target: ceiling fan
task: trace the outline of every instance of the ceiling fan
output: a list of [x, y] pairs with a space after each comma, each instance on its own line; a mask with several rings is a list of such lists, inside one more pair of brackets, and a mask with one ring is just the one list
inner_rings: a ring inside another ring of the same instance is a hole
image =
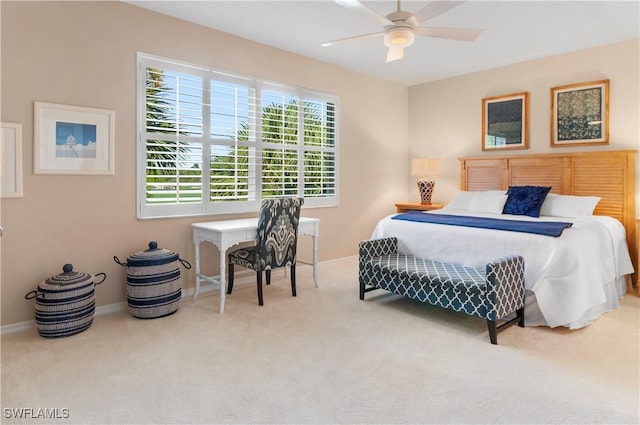
[[416, 36], [434, 37], [464, 41], [474, 41], [482, 31], [482, 29], [439, 27], [418, 27], [422, 23], [439, 15], [465, 2], [463, 1], [432, 1], [416, 13], [412, 13], [401, 10], [400, 0], [397, 0], [397, 10], [383, 17], [356, 0], [334, 0], [341, 6], [355, 10], [376, 20], [384, 26], [383, 31], [349, 37], [322, 43], [322, 46], [331, 46], [339, 43], [361, 39], [373, 38], [380, 36], [384, 36], [384, 44], [389, 48], [386, 63], [404, 58], [404, 48], [413, 44]]

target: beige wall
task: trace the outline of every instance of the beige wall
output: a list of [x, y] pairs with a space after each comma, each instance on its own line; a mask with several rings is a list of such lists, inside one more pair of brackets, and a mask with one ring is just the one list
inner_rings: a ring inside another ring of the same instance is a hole
[[[459, 168], [457, 157], [462, 156], [588, 151], [640, 148], [640, 41], [636, 39], [628, 41], [526, 62], [430, 83], [414, 86], [409, 89], [409, 144], [410, 156], [430, 155], [442, 157], [443, 176], [437, 180], [433, 201], [447, 202], [452, 199], [459, 188]], [[610, 79], [610, 145], [550, 148], [550, 89], [553, 87], [603, 79]], [[481, 151], [481, 100], [486, 97], [497, 96], [528, 91], [530, 98], [530, 118], [529, 149], [486, 152]], [[408, 183], [409, 200], [415, 201], [419, 199], [414, 177]], [[640, 215], [640, 181], [636, 180], [636, 213]]]
[[[369, 237], [378, 219], [394, 210], [393, 203], [407, 198], [408, 88], [389, 83], [118, 2], [13, 2], [1, 1], [1, 121], [23, 123], [24, 198], [2, 199], [1, 211], [3, 228], [1, 270], [1, 325], [33, 320], [34, 303], [22, 297], [44, 279], [60, 272], [64, 263], [73, 263], [76, 270], [91, 273], [106, 272], [107, 280], [97, 288], [96, 297], [98, 306], [126, 301], [126, 271], [112, 261], [114, 254], [123, 259], [144, 248], [150, 240], [157, 240], [162, 247], [179, 252], [182, 258], [193, 261], [190, 223], [238, 216], [214, 216], [178, 219], [137, 220], [135, 204], [135, 107], [136, 52], [141, 51], [210, 67], [338, 94], [340, 98], [340, 164], [339, 207], [304, 209], [302, 214], [321, 218], [320, 259], [325, 260], [356, 254], [358, 241]], [[115, 176], [33, 175], [33, 101], [109, 109], [115, 111]], [[218, 252], [209, 244], [203, 244], [202, 254], [210, 262], [204, 271], [217, 272]], [[183, 273], [183, 288], [193, 287], [193, 273], [192, 269]], [[301, 256], [310, 259], [310, 241], [302, 238]]]

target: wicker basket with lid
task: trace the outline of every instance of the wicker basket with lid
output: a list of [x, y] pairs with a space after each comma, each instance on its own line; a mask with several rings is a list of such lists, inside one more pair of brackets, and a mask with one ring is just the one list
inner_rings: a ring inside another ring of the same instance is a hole
[[179, 266], [180, 262], [187, 269], [192, 267], [186, 260], [180, 259], [177, 253], [169, 250], [158, 248], [157, 242], [151, 241], [148, 249], [136, 253], [129, 257], [126, 263], [121, 262], [115, 255], [113, 260], [118, 264], [127, 268], [127, 301], [130, 313], [135, 317], [144, 319], [164, 317], [177, 311], [181, 297], [181, 274]]
[[[38, 332], [41, 336], [50, 338], [70, 336], [86, 330], [93, 323], [95, 308], [95, 286], [103, 282], [106, 278], [106, 273], [99, 273], [94, 276], [87, 273], [73, 271], [73, 264], [65, 264], [61, 273], [51, 277], [40, 283], [37, 290], [32, 291], [25, 295], [25, 299], [36, 299], [35, 310], [35, 321]], [[94, 281], [98, 276], [102, 276], [102, 280], [98, 282]]]

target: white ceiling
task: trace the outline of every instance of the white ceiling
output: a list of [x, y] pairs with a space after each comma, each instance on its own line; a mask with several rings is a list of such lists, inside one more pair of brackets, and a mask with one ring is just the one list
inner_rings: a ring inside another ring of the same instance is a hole
[[[381, 37], [322, 47], [321, 42], [383, 30], [381, 24], [374, 19], [355, 10], [345, 8], [331, 0], [243, 1], [175, 1], [133, 0], [128, 3], [285, 50], [408, 86], [524, 61], [640, 37], [640, 1], [492, 1], [470, 0], [422, 24], [422, 26], [482, 28], [484, 30], [474, 42], [466, 42], [416, 36], [415, 44], [405, 49], [405, 59], [386, 64], [386, 48]], [[396, 10], [396, 1], [364, 1], [360, 2], [381, 15], [386, 15]], [[427, 1], [401, 1], [402, 10], [416, 12], [426, 5]]]

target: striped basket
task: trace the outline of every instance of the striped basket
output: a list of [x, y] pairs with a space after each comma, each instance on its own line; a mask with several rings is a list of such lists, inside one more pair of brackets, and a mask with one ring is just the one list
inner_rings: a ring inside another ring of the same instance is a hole
[[106, 278], [106, 273], [99, 273], [95, 275], [104, 277], [100, 282], [94, 282], [94, 276], [86, 273], [74, 272], [72, 264], [64, 264], [63, 273], [53, 276], [39, 284], [37, 290], [32, 291], [25, 295], [25, 299], [36, 299], [35, 310], [35, 316], [36, 328], [41, 336], [49, 338], [63, 337], [76, 334], [89, 328], [93, 321], [95, 309], [95, 286], [103, 282]]
[[127, 267], [127, 300], [130, 313], [135, 317], [143, 319], [157, 318], [167, 316], [177, 311], [182, 294], [181, 283], [180, 263], [188, 269], [192, 267], [186, 260], [180, 259], [177, 253], [167, 250], [158, 248], [157, 242], [153, 241], [149, 243], [149, 249], [134, 254], [124, 263], [114, 256], [114, 260], [117, 264]]

